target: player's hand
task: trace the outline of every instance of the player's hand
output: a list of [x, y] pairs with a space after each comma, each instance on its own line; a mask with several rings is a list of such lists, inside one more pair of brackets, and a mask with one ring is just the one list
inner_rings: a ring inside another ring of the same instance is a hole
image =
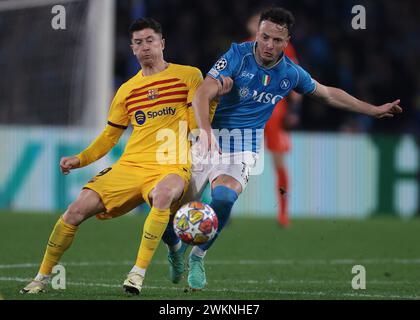
[[374, 117], [379, 118], [392, 117], [396, 114], [402, 113], [403, 109], [399, 106], [400, 101], [399, 99], [391, 103], [387, 103], [383, 105], [376, 107], [375, 111], [373, 115]]
[[196, 151], [197, 149], [198, 156], [202, 159], [203, 159], [207, 157], [209, 153], [212, 154], [216, 152], [220, 153], [221, 155], [221, 151], [218, 142], [211, 129], [209, 130], [200, 129], [200, 134], [199, 134], [197, 143], [198, 145]]
[[230, 92], [233, 86], [233, 79], [229, 77], [224, 77], [222, 74], [221, 76], [221, 81], [218, 80], [217, 82], [218, 88], [218, 96], [221, 96], [226, 94]]
[[72, 157], [62, 157], [60, 161], [60, 168], [61, 172], [65, 175], [69, 174], [71, 169], [79, 168], [80, 164], [80, 162], [79, 158], [75, 156], [70, 156]]

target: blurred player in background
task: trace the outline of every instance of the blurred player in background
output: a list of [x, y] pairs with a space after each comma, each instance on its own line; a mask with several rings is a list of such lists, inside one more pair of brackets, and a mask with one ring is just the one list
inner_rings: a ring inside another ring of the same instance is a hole
[[[117, 217], [126, 213], [145, 202], [152, 207], [144, 224], [142, 237], [136, 261], [123, 284], [125, 291], [132, 294], [138, 294], [141, 290], [146, 271], [170, 219], [170, 208], [177, 205], [187, 187], [190, 176], [190, 164], [186, 157], [181, 160], [183, 152], [188, 152], [187, 128], [182, 128], [183, 124], [187, 124], [191, 114], [190, 107], [194, 93], [203, 80], [201, 71], [197, 68], [169, 63], [164, 60], [163, 53], [165, 42], [163, 38], [161, 25], [153, 19], [146, 18], [134, 21], [129, 30], [132, 50], [141, 66], [141, 71], [121, 86], [114, 97], [110, 108], [107, 125], [103, 131], [89, 147], [76, 156], [63, 157], [60, 162], [61, 173], [68, 174], [73, 169], [84, 167], [104, 156], [116, 145], [126, 128], [131, 123], [133, 130], [121, 157], [113, 166], [102, 171], [86, 184], [78, 197], [58, 220], [49, 239], [46, 251], [38, 273], [34, 280], [21, 290], [22, 293], [38, 293], [45, 290], [53, 268], [72, 243], [80, 224], [87, 219], [95, 215], [100, 219], [107, 219]], [[169, 129], [176, 136], [176, 140], [166, 148], [162, 148], [163, 143], [158, 133]], [[175, 156], [174, 161], [163, 162], [168, 157]]]
[[[291, 150], [291, 140], [288, 131], [297, 125], [299, 121], [299, 110], [302, 99], [302, 96], [292, 91], [287, 98], [280, 100], [276, 105], [270, 118], [266, 124], [264, 131], [267, 149], [271, 152], [277, 178], [276, 189], [275, 188], [278, 201], [278, 206], [277, 219], [280, 226], [285, 227], [289, 226], [288, 205], [288, 196], [290, 181], [287, 168], [285, 162], [285, 154]], [[260, 19], [261, 9], [250, 17], [247, 22], [247, 30], [251, 36], [245, 41], [255, 41]], [[284, 54], [298, 65], [298, 59], [295, 50], [290, 41], [284, 49]]]
[[[219, 222], [218, 232], [212, 240], [202, 245], [193, 247], [189, 256], [189, 266], [188, 283], [191, 288], [197, 290], [204, 288], [207, 282], [204, 265], [204, 259], [208, 250], [216, 240], [229, 218], [232, 208], [238, 197], [244, 190], [248, 182], [250, 170], [255, 164], [258, 153], [261, 147], [261, 134], [278, 101], [284, 98], [293, 90], [301, 94], [308, 95], [326, 104], [349, 111], [357, 112], [378, 118], [391, 117], [403, 111], [399, 105], [399, 100], [379, 106], [375, 106], [359, 100], [340, 89], [323, 85], [316, 81], [301, 67], [285, 56], [283, 51], [287, 47], [294, 18], [290, 12], [282, 8], [271, 8], [262, 12], [256, 37], [256, 41], [239, 44], [234, 43], [228, 51], [216, 62], [195, 94], [193, 101], [193, 107], [200, 134], [196, 148], [199, 154], [206, 155], [212, 160], [203, 166], [201, 170], [195, 170], [193, 161], [191, 181], [184, 201], [198, 199], [205, 185], [210, 181], [212, 189], [212, 199], [210, 205], [216, 212]], [[209, 116], [211, 112], [210, 103], [218, 93], [217, 81], [222, 76], [231, 77], [234, 82], [232, 90], [221, 98], [212, 122]], [[231, 140], [242, 142], [231, 144]]]

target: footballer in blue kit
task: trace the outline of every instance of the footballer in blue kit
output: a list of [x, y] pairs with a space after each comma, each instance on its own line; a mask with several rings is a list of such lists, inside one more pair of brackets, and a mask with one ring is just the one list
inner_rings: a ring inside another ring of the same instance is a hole
[[[199, 200], [201, 193], [209, 181], [211, 185], [211, 206], [217, 214], [219, 225], [216, 236], [207, 243], [193, 247], [189, 256], [188, 285], [195, 290], [203, 289], [207, 283], [204, 265], [204, 258], [208, 249], [212, 246], [229, 218], [233, 205], [248, 183], [249, 173], [255, 163], [262, 141], [264, 127], [278, 101], [284, 98], [293, 90], [301, 94], [307, 95], [325, 104], [338, 108], [379, 118], [390, 117], [402, 112], [399, 100], [378, 106], [361, 101], [340, 89], [323, 85], [316, 81], [301, 67], [290, 60], [283, 52], [289, 41], [294, 18], [290, 12], [282, 8], [268, 8], [261, 13], [258, 29], [255, 42], [235, 44], [216, 62], [195, 94], [192, 105], [200, 133], [197, 142], [191, 147], [201, 156], [206, 155], [205, 161], [197, 162], [193, 161], [191, 180], [183, 201]], [[170, 275], [174, 283], [179, 282], [185, 269], [184, 264], [184, 256], [187, 246], [181, 243], [174, 233], [170, 222], [162, 238], [169, 248]], [[214, 115], [210, 114], [210, 102], [217, 96], [218, 85], [216, 80], [233, 81], [232, 91], [222, 97]]]
[[256, 59], [255, 53], [257, 42], [248, 42], [240, 44], [233, 43], [230, 50], [219, 59], [207, 75], [215, 79], [221, 79], [221, 75], [232, 78], [234, 82], [233, 88], [229, 94], [222, 96], [215, 113], [212, 123], [212, 129], [226, 129], [230, 130], [239, 129], [243, 137], [247, 137], [247, 129], [251, 129], [253, 134], [252, 144], [244, 142], [238, 151], [233, 144], [227, 144], [228, 150], [221, 144], [222, 150], [227, 152], [248, 151], [258, 152], [261, 145], [261, 133], [270, 117], [277, 102], [283, 99], [293, 90], [301, 94], [309, 94], [314, 92], [316, 88], [315, 82], [305, 70], [282, 53], [276, 63], [270, 66], [259, 65]]

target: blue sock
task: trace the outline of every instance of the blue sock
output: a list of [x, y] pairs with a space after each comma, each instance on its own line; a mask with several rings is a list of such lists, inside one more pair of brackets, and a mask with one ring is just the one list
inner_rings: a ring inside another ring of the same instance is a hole
[[229, 219], [232, 208], [234, 204], [238, 197], [237, 193], [233, 190], [227, 187], [223, 186], [218, 186], [213, 189], [211, 194], [212, 198], [210, 205], [215, 212], [218, 218], [218, 229], [214, 238], [208, 242], [198, 247], [204, 251], [210, 248]]
[[176, 245], [180, 240], [176, 234], [174, 230], [173, 223], [173, 216], [171, 216], [170, 220], [162, 236], [162, 239], [165, 244], [171, 247]]

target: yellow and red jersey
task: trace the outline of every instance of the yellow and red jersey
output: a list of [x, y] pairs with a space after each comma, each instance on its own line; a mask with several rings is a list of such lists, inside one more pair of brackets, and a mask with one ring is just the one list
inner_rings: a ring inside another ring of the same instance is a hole
[[201, 71], [195, 67], [171, 64], [164, 71], [148, 76], [144, 76], [141, 71], [121, 86], [113, 99], [108, 116], [108, 124], [116, 127], [125, 128], [131, 123], [133, 131], [128, 141], [124, 152], [119, 161], [122, 164], [130, 165], [153, 164], [162, 164], [162, 159], [174, 164], [179, 163], [185, 164], [189, 145], [187, 138], [188, 128], [195, 128], [195, 122], [191, 106], [193, 97], [198, 87], [203, 81]]

